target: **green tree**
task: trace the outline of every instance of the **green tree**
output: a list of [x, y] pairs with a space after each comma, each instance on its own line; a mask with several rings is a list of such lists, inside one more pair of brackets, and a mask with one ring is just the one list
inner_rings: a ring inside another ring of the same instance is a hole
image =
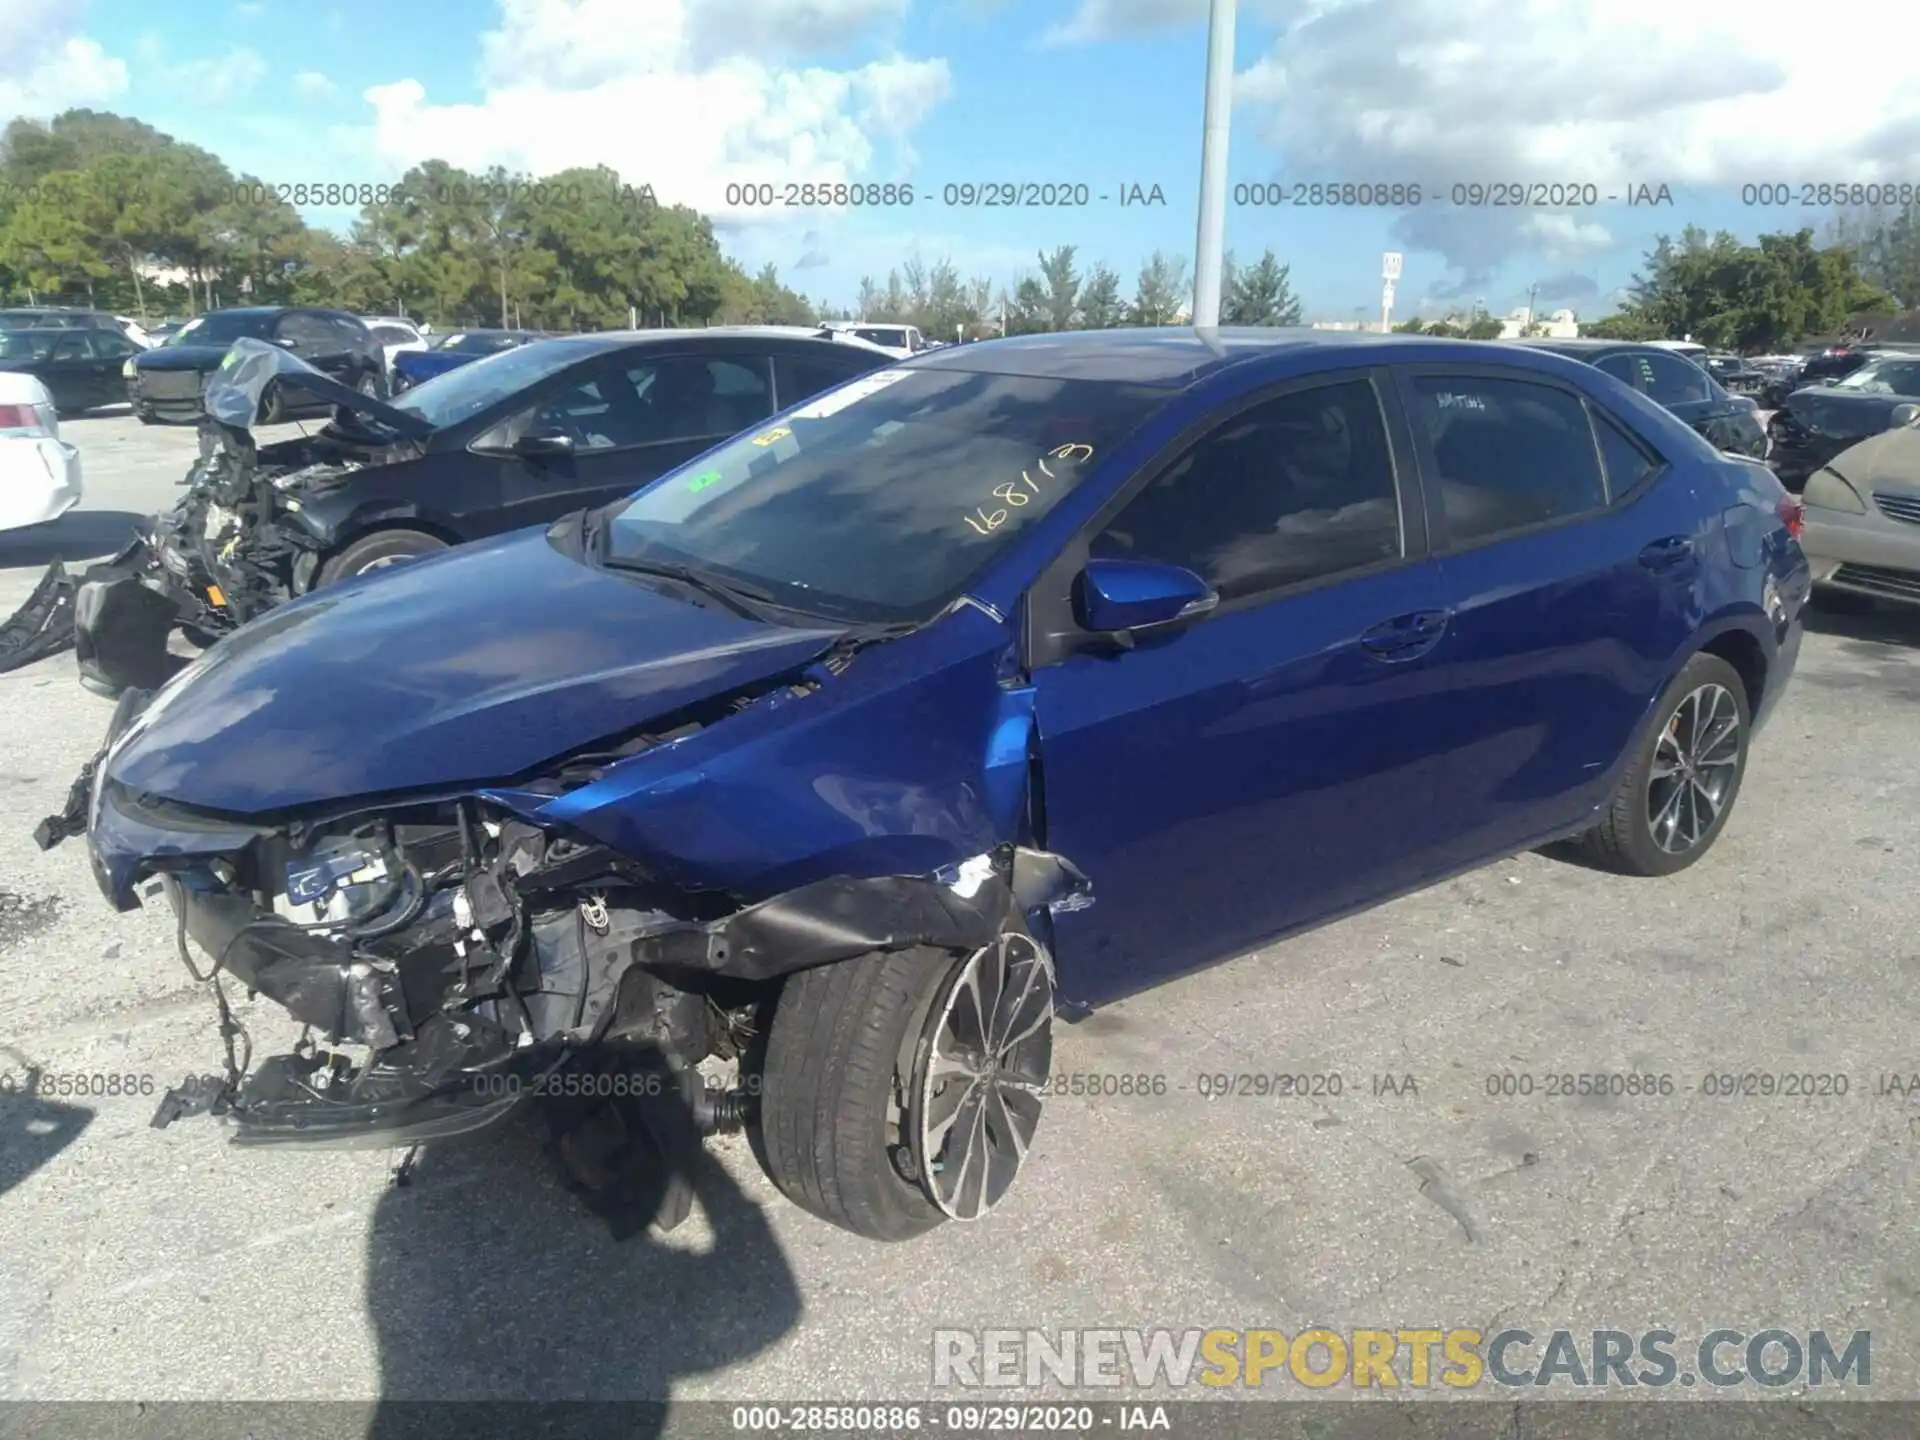
[[1103, 262], [1095, 265], [1087, 274], [1081, 287], [1079, 300], [1081, 326], [1090, 329], [1110, 329], [1122, 325], [1126, 318], [1126, 305], [1120, 294], [1120, 278], [1117, 272]]
[[1040, 282], [1046, 293], [1044, 308], [1047, 330], [1060, 333], [1075, 328], [1080, 312], [1080, 278], [1075, 268], [1076, 246], [1060, 245], [1050, 252], [1039, 253]]
[[1503, 332], [1503, 323], [1499, 318], [1482, 312], [1472, 317], [1465, 326], [1463, 332], [1464, 338], [1475, 340], [1491, 340], [1500, 338]]
[[1583, 323], [1580, 328], [1582, 337], [1627, 341], [1641, 341], [1663, 338], [1657, 324], [1634, 311], [1623, 310], [1591, 322]]
[[1224, 278], [1221, 323], [1226, 325], [1270, 327], [1293, 326], [1301, 322], [1301, 305], [1290, 284], [1290, 267], [1279, 262], [1269, 247], [1252, 267], [1243, 270], [1235, 264], [1231, 251], [1224, 258]]
[[1155, 250], [1140, 270], [1129, 317], [1132, 324], [1140, 326], [1163, 326], [1177, 323], [1185, 311], [1191, 290], [1186, 259]]

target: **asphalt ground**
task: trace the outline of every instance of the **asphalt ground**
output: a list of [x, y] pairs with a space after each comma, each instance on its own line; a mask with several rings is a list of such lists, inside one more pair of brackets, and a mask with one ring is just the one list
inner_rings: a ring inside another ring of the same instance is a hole
[[[1677, 1331], [1685, 1347], [1711, 1329], [1871, 1332], [1871, 1397], [1920, 1397], [1920, 1100], [1886, 1088], [1920, 1074], [1920, 615], [1813, 616], [1795, 682], [1757, 746], [1735, 817], [1713, 854], [1679, 877], [1633, 882], [1528, 854], [1128, 1000], [1058, 1035], [1056, 1073], [1096, 1077], [1093, 1095], [1054, 1098], [1016, 1192], [989, 1220], [887, 1248], [840, 1233], [782, 1202], [740, 1138], [718, 1140], [694, 1219], [669, 1235], [615, 1243], [551, 1172], [532, 1121], [426, 1150], [405, 1186], [384, 1152], [240, 1152], [205, 1118], [151, 1130], [156, 1095], [0, 1097], [0, 1398], [954, 1398], [933, 1385], [935, 1329], [1262, 1328]], [[81, 841], [41, 855], [29, 837], [100, 741], [110, 704], [83, 691], [65, 655], [0, 678], [0, 1077], [134, 1077], [137, 1091], [219, 1067], [211, 1000], [180, 968], [163, 912], [114, 913], [93, 886]], [[63, 427], [84, 454], [87, 504], [46, 534], [0, 534], [0, 613], [12, 613], [50, 557], [111, 551], [136, 517], [166, 504], [195, 447], [192, 433], [107, 415]], [[1338, 1096], [1206, 1095], [1204, 1076], [1341, 1076]], [[1673, 1094], [1550, 1097], [1548, 1075], [1670, 1075]], [[1719, 1076], [1816, 1076], [1817, 1096], [1705, 1093]], [[276, 1008], [240, 1007], [261, 1054], [292, 1039]], [[1340, 1397], [1271, 1374], [1261, 1395]], [[1749, 1383], [1717, 1394], [1787, 1396]]]

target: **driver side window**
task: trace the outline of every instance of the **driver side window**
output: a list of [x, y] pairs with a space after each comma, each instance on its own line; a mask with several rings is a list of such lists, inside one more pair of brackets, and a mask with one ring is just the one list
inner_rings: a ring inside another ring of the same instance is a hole
[[1138, 493], [1091, 543], [1093, 558], [1158, 560], [1199, 573], [1227, 601], [1395, 559], [1403, 553], [1399, 503], [1382, 411], [1370, 380], [1355, 380], [1288, 393], [1250, 408], [1207, 435]]

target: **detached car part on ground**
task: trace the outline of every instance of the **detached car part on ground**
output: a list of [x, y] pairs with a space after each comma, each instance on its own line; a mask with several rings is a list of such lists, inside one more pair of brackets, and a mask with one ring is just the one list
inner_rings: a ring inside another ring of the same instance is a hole
[[[476, 1129], [539, 1093], [555, 1111], [559, 1154], [590, 1194], [624, 1172], [672, 1177], [702, 1133], [745, 1126], [779, 1189], [812, 1212], [862, 1235], [897, 1240], [992, 1209], [1030, 1155], [1049, 1076], [1055, 999], [1074, 1012], [1512, 852], [1571, 836], [1612, 869], [1660, 876], [1694, 863], [1725, 827], [1759, 726], [1791, 677], [1808, 586], [1794, 503], [1762, 465], [1721, 457], [1672, 416], [1594, 369], [1519, 349], [1415, 338], [1144, 330], [1014, 339], [945, 350], [857, 379], [743, 433], [624, 501], [303, 596], [230, 635], [157, 693], [124, 695], [105, 748], [40, 839], [84, 831], [100, 888], [121, 909], [162, 894], [176, 912], [183, 961], [212, 987], [229, 1058], [225, 1085], [169, 1094], [154, 1123], [213, 1109], [248, 1143], [403, 1143]], [[226, 985], [265, 994], [309, 1028], [294, 1051], [255, 1064]], [[685, 1214], [685, 1186], [664, 1185], [654, 1219]]]

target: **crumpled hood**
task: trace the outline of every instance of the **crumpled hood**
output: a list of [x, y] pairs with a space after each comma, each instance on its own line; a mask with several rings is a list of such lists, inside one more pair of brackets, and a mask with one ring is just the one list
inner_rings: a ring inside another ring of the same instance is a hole
[[1852, 391], [1836, 387], [1818, 386], [1794, 392], [1788, 397], [1784, 406], [1799, 423], [1818, 433], [1837, 438], [1859, 438], [1879, 433], [1887, 428], [1894, 409], [1903, 404], [1915, 403], [1911, 397]]
[[676, 598], [645, 580], [595, 569], [555, 551], [542, 531], [533, 529], [378, 572], [286, 604], [221, 641], [154, 701], [110, 758], [106, 777], [134, 792], [212, 811], [248, 816], [361, 796], [508, 779], [553, 758], [712, 696], [797, 668], [829, 647], [844, 629], [798, 630], [762, 624]]

